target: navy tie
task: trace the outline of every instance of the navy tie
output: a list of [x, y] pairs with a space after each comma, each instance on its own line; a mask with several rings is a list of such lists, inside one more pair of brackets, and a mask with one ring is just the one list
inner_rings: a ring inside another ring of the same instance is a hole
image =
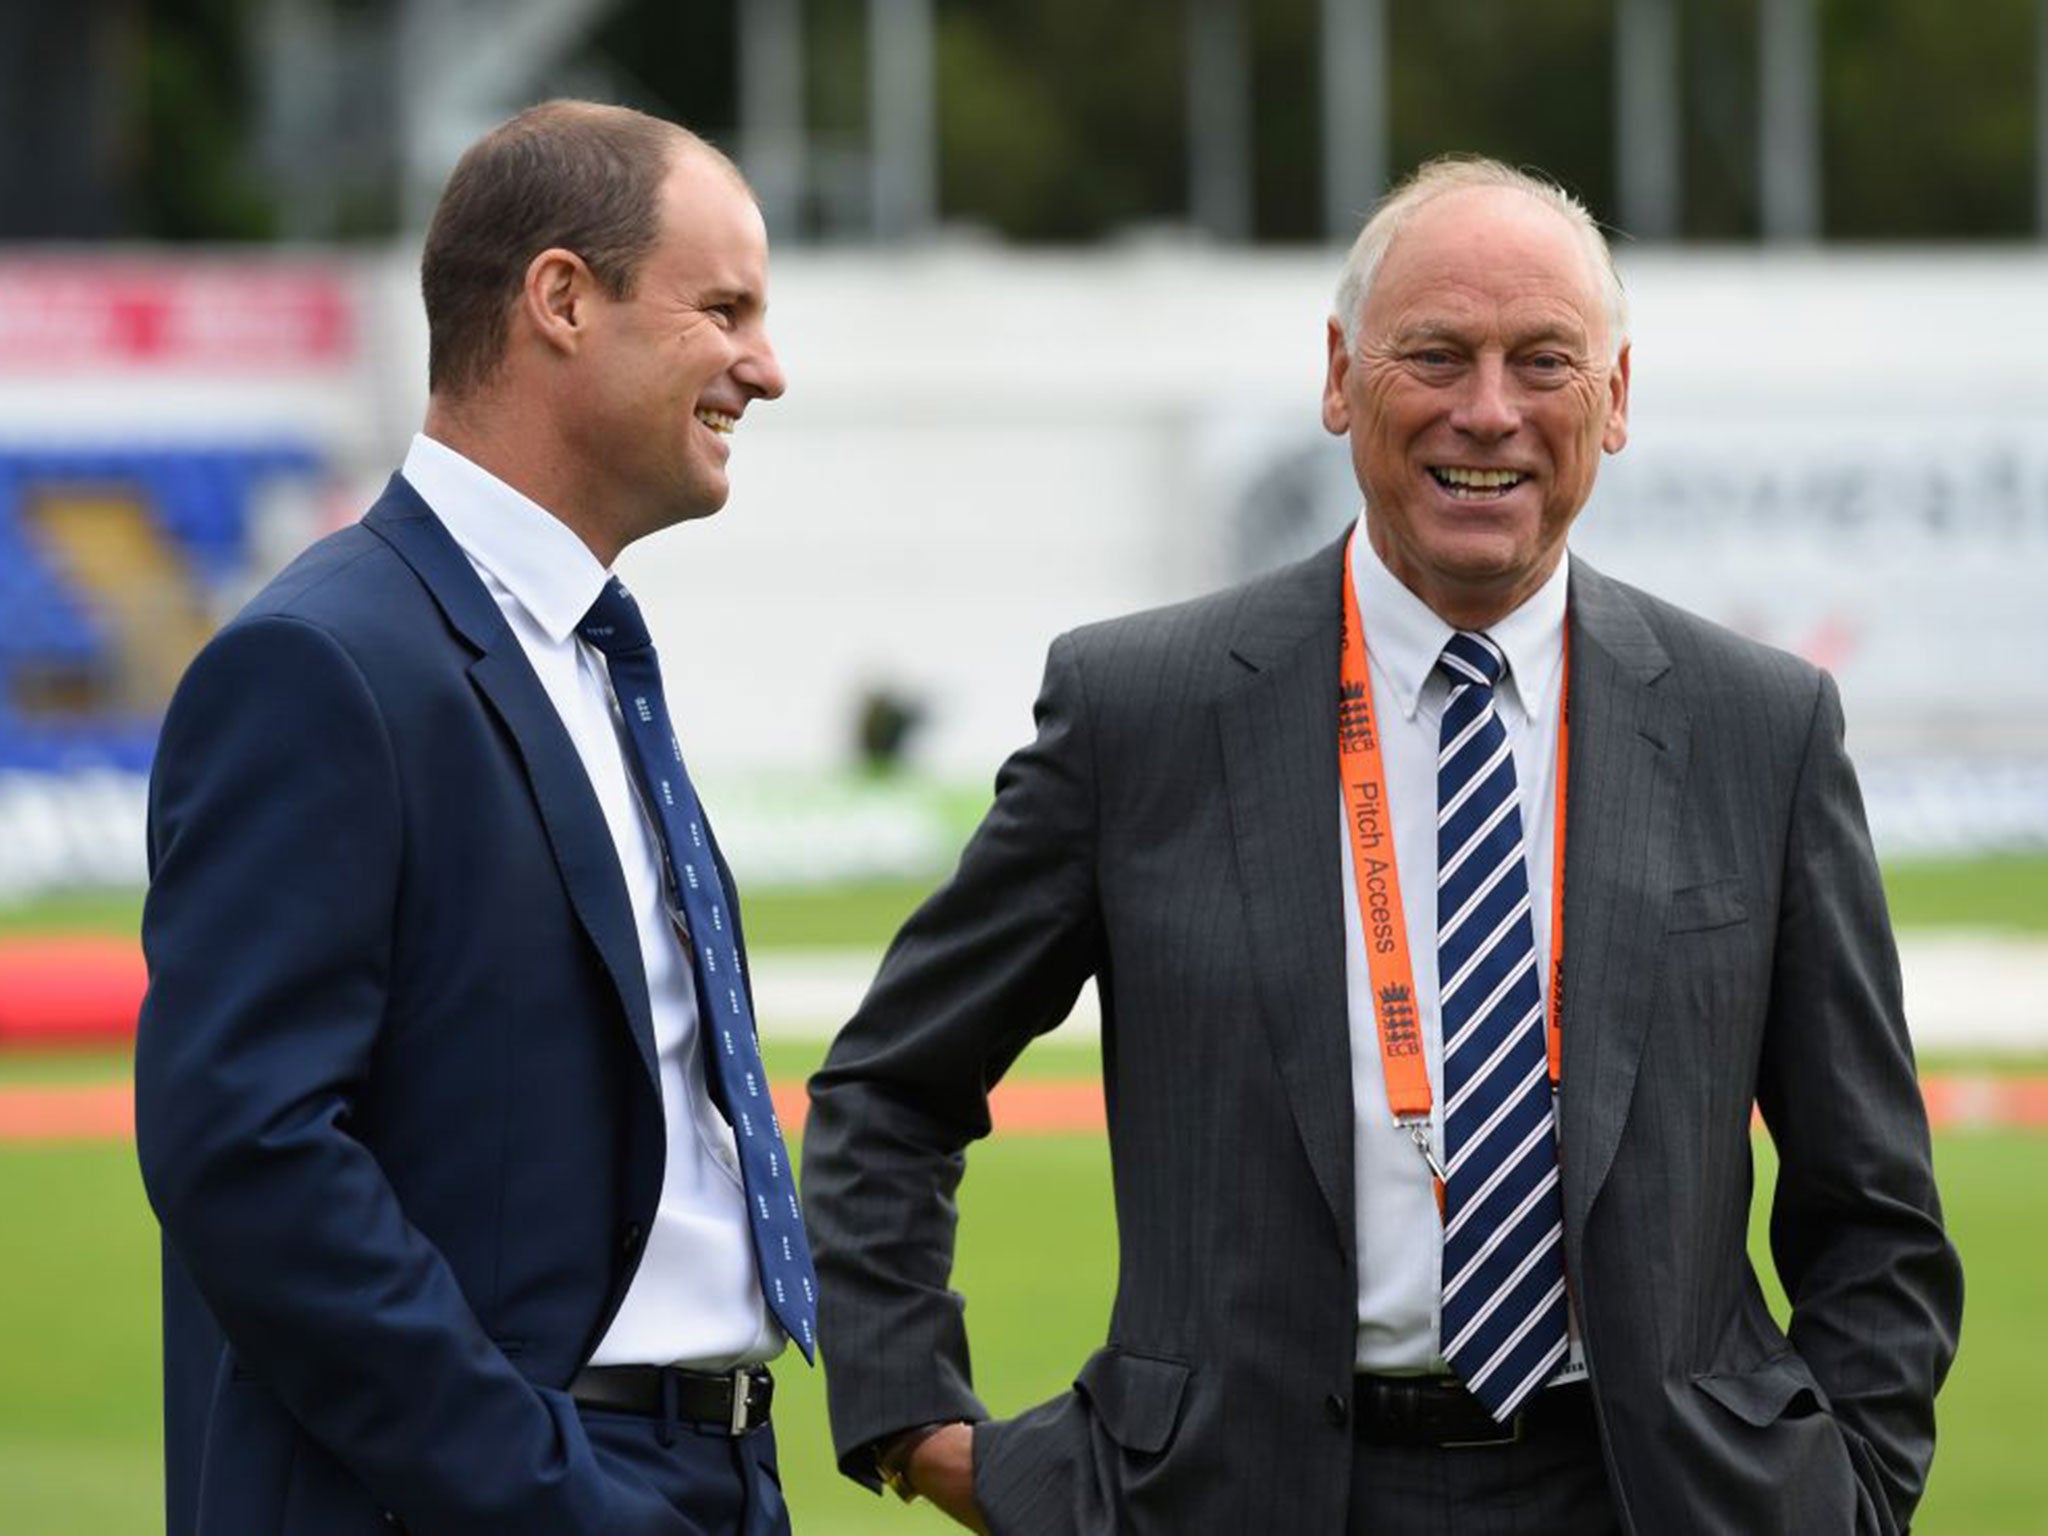
[[658, 823], [666, 856], [668, 885], [692, 940], [700, 1033], [711, 1091], [734, 1128], [759, 1276], [770, 1311], [809, 1360], [815, 1355], [816, 1281], [788, 1155], [772, 1105], [737, 945], [734, 906], [713, 856], [705, 818], [686, 770], [664, 699], [657, 656], [637, 604], [617, 577], [611, 578], [576, 633], [605, 655], [642, 791]]
[[1504, 656], [1489, 636], [1457, 632], [1438, 661], [1453, 686], [1442, 718], [1438, 776], [1438, 946], [1446, 1169], [1441, 1345], [1446, 1362], [1502, 1423], [1559, 1367], [1569, 1346], [1554, 1105], [1544, 1038], [1544, 998], [1537, 967], [1523, 835], [1512, 752], [1495, 707], [1494, 689], [1504, 672]]

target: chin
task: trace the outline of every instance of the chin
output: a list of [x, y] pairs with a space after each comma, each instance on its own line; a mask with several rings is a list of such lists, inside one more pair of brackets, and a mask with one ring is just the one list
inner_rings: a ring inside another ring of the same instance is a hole
[[730, 494], [729, 484], [721, 477], [707, 482], [692, 482], [681, 487], [673, 504], [674, 522], [696, 520], [713, 515], [726, 505]]
[[1483, 581], [1509, 575], [1528, 564], [1528, 552], [1517, 540], [1500, 535], [1477, 534], [1463, 538], [1445, 540], [1430, 552], [1433, 565], [1446, 573], [1466, 580]]

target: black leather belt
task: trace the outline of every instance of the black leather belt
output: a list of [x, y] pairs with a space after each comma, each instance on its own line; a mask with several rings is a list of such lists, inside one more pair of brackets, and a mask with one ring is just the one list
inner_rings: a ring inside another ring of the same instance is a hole
[[576, 1402], [588, 1407], [714, 1427], [737, 1437], [767, 1422], [775, 1384], [766, 1367], [742, 1367], [730, 1372], [708, 1373], [676, 1367], [607, 1366], [583, 1368], [570, 1383], [569, 1393]]
[[1354, 1427], [1358, 1440], [1373, 1445], [1460, 1448], [1506, 1445], [1562, 1432], [1596, 1433], [1591, 1390], [1583, 1380], [1536, 1391], [1506, 1424], [1496, 1422], [1483, 1405], [1455, 1378], [1360, 1376], [1354, 1378]]

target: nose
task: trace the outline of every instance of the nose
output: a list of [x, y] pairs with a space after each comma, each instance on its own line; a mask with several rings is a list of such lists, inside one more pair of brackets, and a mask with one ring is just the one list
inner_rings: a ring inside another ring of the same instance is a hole
[[1512, 434], [1519, 425], [1519, 405], [1515, 397], [1505, 358], [1499, 354], [1487, 353], [1480, 356], [1467, 374], [1464, 391], [1452, 411], [1451, 423], [1456, 429], [1482, 440], [1496, 440]]
[[756, 398], [777, 399], [785, 392], [786, 378], [766, 330], [762, 328], [757, 333], [756, 341], [733, 371], [733, 376]]

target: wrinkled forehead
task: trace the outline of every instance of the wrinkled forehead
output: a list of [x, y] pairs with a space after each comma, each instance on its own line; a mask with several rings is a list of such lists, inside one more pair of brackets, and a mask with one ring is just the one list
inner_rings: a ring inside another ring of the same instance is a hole
[[1365, 296], [1364, 317], [1375, 328], [1422, 310], [1466, 311], [1492, 305], [1531, 311], [1567, 309], [1577, 314], [1590, 340], [1605, 339], [1610, 323], [1602, 272], [1583, 232], [1561, 212], [1528, 193], [1509, 187], [1481, 187], [1450, 190], [1416, 208], [1394, 233]]

